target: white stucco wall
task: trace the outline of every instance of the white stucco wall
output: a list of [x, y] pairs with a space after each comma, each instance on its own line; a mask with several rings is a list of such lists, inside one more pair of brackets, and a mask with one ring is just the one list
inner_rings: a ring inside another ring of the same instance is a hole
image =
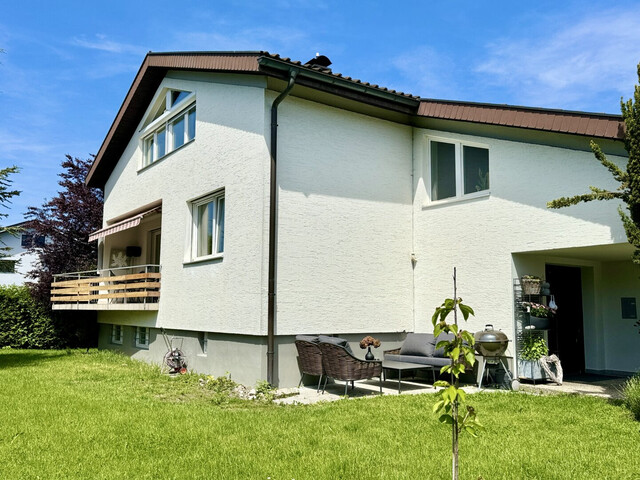
[[[451, 277], [454, 265], [458, 267], [458, 294], [475, 309], [476, 315], [468, 324], [469, 331], [480, 330], [488, 322], [513, 337], [513, 277], [527, 273], [544, 276], [544, 261], [540, 265], [541, 272], [518, 271], [512, 265], [512, 253], [614, 243], [626, 241], [618, 216], [616, 202], [597, 202], [559, 210], [548, 210], [545, 203], [561, 196], [569, 196], [587, 191], [588, 186], [615, 187], [608, 172], [595, 160], [592, 153], [546, 146], [418, 129], [414, 133], [415, 175], [415, 245], [418, 262], [415, 271], [416, 297], [416, 331], [431, 330], [430, 316], [444, 298], [453, 296]], [[429, 204], [426, 186], [427, 164], [426, 139], [428, 135], [484, 144], [489, 148], [490, 174], [490, 195], [470, 200], [433, 205]]]
[[397, 124], [295, 98], [289, 96], [279, 108], [278, 169], [279, 186], [277, 312], [277, 335], [301, 333], [355, 333], [396, 332], [411, 329], [413, 324], [411, 251], [412, 237], [411, 187], [412, 143], [411, 127]]
[[27, 273], [35, 268], [35, 264], [37, 260], [37, 256], [29, 253], [21, 246], [21, 234], [14, 236], [5, 232], [0, 235], [0, 247], [9, 248], [9, 250], [4, 250], [0, 252], [3, 255], [2, 259], [7, 260], [18, 261], [15, 273], [0, 273], [0, 285], [21, 285], [29, 280], [26, 276]]
[[[238, 78], [224, 75], [194, 76], [191, 80], [184, 74], [168, 75], [158, 89], [167, 87], [196, 92], [197, 120], [195, 141], [171, 153], [145, 169], [140, 170], [141, 152], [138, 135], [132, 139], [105, 186], [105, 220], [110, 219], [155, 201], [162, 200], [162, 244], [161, 249], [162, 285], [157, 325], [168, 328], [254, 334], [260, 334], [263, 312], [262, 271], [263, 206], [268, 172], [268, 151], [264, 135], [264, 90], [261, 78], [244, 78], [245, 85], [236, 85]], [[189, 201], [225, 187], [226, 206], [224, 258], [200, 263], [184, 263], [188, 256], [191, 220]]]

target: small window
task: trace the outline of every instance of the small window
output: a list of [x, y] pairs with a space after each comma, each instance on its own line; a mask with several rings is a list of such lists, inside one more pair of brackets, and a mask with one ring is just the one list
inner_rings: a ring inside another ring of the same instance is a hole
[[123, 329], [121, 325], [114, 325], [116, 324], [112, 325], [111, 339], [111, 343], [114, 344], [122, 344], [123, 342]]
[[7, 273], [9, 274], [16, 273], [16, 267], [17, 261], [13, 260], [9, 260], [3, 259], [4, 260], [0, 260], [0, 273]]
[[201, 348], [201, 352], [202, 356], [207, 354], [208, 344], [208, 336], [207, 332], [199, 332], [199, 339]]
[[462, 144], [463, 143], [430, 140], [429, 152], [430, 195], [431, 201], [435, 201], [487, 192], [489, 188], [489, 152], [487, 148]]
[[141, 348], [149, 348], [149, 327], [136, 327], [135, 342], [136, 347]]
[[224, 189], [222, 191], [206, 197], [192, 203], [192, 215], [193, 219], [192, 238], [192, 253], [191, 258], [196, 259], [215, 255], [223, 253], [224, 249], [225, 204]]
[[43, 247], [45, 244], [45, 236], [39, 235], [35, 235], [30, 233], [26, 233], [21, 235], [21, 246], [24, 248], [31, 248], [32, 246], [39, 247]]
[[[196, 123], [196, 110], [192, 92], [169, 90], [166, 95], [165, 109], [160, 113], [156, 119], [146, 130], [154, 129], [153, 133], [144, 133], [145, 137], [142, 142], [144, 165], [148, 165], [158, 160], [187, 143], [195, 139]], [[181, 102], [191, 97], [192, 101]], [[164, 122], [159, 118], [164, 117]], [[172, 112], [175, 106], [176, 112]], [[185, 107], [185, 103], [190, 104]], [[178, 112], [177, 108], [182, 108]]]

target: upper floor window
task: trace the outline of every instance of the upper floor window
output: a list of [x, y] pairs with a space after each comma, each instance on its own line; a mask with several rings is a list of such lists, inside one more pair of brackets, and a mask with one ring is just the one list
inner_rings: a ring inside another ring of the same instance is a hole
[[195, 97], [192, 92], [173, 90], [168, 90], [165, 94], [164, 102], [156, 106], [152, 114], [153, 121], [146, 127], [143, 136], [143, 144], [144, 166], [151, 164], [195, 138], [196, 128], [196, 114]]
[[429, 159], [430, 195], [431, 201], [442, 200], [476, 194], [482, 192], [486, 193], [489, 189], [489, 152], [487, 148], [466, 144], [459, 142], [434, 140], [429, 141]]
[[45, 236], [41, 235], [36, 235], [29, 233], [25, 233], [21, 235], [21, 246], [24, 248], [29, 248], [33, 246], [39, 247], [43, 247], [45, 244]]
[[224, 189], [215, 193], [191, 203], [192, 215], [192, 235], [191, 258], [193, 260], [216, 255], [223, 253], [224, 249], [225, 207], [225, 202]]

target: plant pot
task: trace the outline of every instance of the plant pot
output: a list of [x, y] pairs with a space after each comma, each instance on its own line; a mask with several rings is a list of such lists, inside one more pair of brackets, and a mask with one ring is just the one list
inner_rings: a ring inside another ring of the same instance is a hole
[[521, 359], [518, 359], [518, 369], [519, 377], [522, 378], [534, 380], [546, 380], [547, 378], [546, 373], [540, 364], [537, 360], [533, 361]]
[[529, 279], [521, 278], [521, 282], [523, 293], [526, 295], [539, 295], [541, 288], [541, 279]]
[[530, 325], [537, 329], [541, 330], [545, 330], [550, 328], [550, 320], [551, 319], [547, 318], [536, 317], [532, 315], [530, 315]]

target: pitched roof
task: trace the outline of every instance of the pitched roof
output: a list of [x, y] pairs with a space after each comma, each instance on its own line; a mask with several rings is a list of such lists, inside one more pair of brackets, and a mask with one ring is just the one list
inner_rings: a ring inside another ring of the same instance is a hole
[[506, 126], [618, 140], [623, 138], [623, 123], [620, 116], [613, 115], [501, 105], [426, 99], [406, 93], [393, 90], [336, 73], [319, 66], [310, 66], [263, 51], [247, 51], [243, 52], [184, 52], [148, 53], [141, 66], [100, 148], [86, 179], [87, 185], [102, 187], [128, 144], [167, 71], [172, 70], [182, 70], [263, 75], [286, 79], [288, 70], [297, 69], [299, 73], [296, 83], [388, 109], [420, 117]]

